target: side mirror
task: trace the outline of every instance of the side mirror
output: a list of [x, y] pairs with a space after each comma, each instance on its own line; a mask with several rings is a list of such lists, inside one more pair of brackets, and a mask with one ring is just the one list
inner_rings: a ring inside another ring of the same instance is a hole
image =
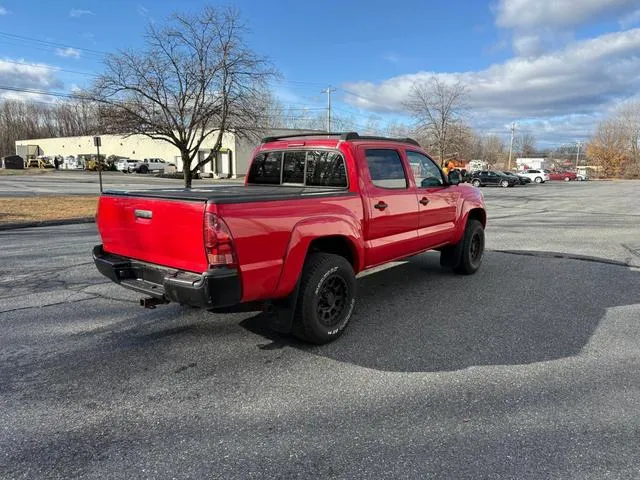
[[458, 185], [461, 181], [461, 176], [458, 170], [452, 170], [448, 175], [448, 181], [450, 185]]

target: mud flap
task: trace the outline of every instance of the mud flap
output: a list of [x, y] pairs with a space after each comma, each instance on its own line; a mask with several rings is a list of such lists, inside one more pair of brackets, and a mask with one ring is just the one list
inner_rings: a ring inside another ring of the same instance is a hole
[[462, 250], [464, 241], [464, 237], [455, 245], [441, 249], [440, 262], [441, 267], [448, 268], [457, 268], [460, 264], [462, 260]]
[[298, 281], [294, 290], [287, 298], [273, 300], [269, 301], [267, 307], [267, 319], [269, 327], [274, 331], [280, 333], [291, 333], [299, 294], [300, 281]]

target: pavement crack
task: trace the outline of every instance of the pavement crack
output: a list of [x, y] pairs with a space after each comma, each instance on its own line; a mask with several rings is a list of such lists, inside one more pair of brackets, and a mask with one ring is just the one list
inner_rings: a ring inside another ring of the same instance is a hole
[[0, 311], [0, 315], [3, 314], [26, 310], [43, 308], [62, 305], [78, 303], [98, 298], [98, 296], [92, 296], [84, 298], [73, 300], [65, 300], [57, 302], [47, 304], [43, 305], [35, 305], [29, 306], [19, 307], [12, 309]]

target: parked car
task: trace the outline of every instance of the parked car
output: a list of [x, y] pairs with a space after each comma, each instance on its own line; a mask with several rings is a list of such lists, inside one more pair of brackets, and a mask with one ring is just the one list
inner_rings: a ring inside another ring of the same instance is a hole
[[310, 134], [265, 138], [254, 152], [245, 184], [194, 189], [172, 188], [132, 191], [106, 191], [99, 199], [96, 223], [102, 242], [92, 250], [97, 269], [112, 281], [145, 295], [140, 304], [149, 308], [169, 301], [226, 312], [262, 307], [272, 328], [281, 332], [291, 332], [305, 341], [320, 344], [336, 339], [344, 331], [352, 314], [356, 295], [356, 273], [437, 247], [441, 265], [461, 274], [472, 274], [480, 268], [483, 255], [486, 212], [481, 191], [460, 183], [458, 171], [446, 176], [414, 139], [397, 140], [380, 137], [362, 137], [353, 132], [340, 134]]
[[578, 173], [576, 175], [576, 181], [585, 181], [589, 180], [589, 178], [586, 174]]
[[577, 176], [576, 173], [572, 172], [564, 171], [553, 171], [548, 174], [551, 181], [552, 180], [561, 180], [567, 182], [573, 180], [575, 181]]
[[135, 171], [139, 173], [145, 174], [151, 172], [156, 172], [165, 171], [169, 166], [165, 160], [160, 158], [145, 158], [144, 160], [136, 165]]
[[141, 161], [128, 158], [119, 158], [115, 163], [116, 169], [124, 173], [131, 173], [135, 171], [138, 167]]
[[2, 164], [3, 168], [8, 169], [25, 169], [25, 163], [24, 159], [20, 156], [16, 155], [10, 155], [8, 156], [2, 157]]
[[522, 185], [526, 185], [527, 183], [531, 183], [530, 179], [524, 176], [519, 175], [513, 172], [507, 171], [502, 171], [503, 174], [517, 179], [517, 184]]
[[508, 176], [499, 171], [492, 171], [485, 170], [473, 173], [471, 182], [473, 186], [477, 187], [486, 186], [500, 186], [505, 188], [512, 187], [517, 184], [519, 184], [519, 178]]
[[539, 184], [551, 180], [548, 174], [541, 170], [534, 169], [530, 169], [517, 174], [528, 178], [532, 181]]

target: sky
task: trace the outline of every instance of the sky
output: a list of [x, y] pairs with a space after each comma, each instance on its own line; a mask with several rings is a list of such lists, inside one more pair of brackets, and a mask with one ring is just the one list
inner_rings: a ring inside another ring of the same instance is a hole
[[[327, 100], [321, 90], [330, 86], [336, 89], [332, 97], [334, 116], [350, 116], [363, 126], [371, 119], [409, 121], [402, 106], [414, 82], [421, 82], [435, 75], [447, 82], [462, 81], [469, 87], [467, 121], [481, 132], [508, 136], [511, 123], [517, 121], [519, 130], [534, 134], [543, 147], [585, 140], [600, 120], [625, 101], [640, 99], [640, 0], [424, 0], [370, 1], [326, 0], [322, 2], [239, 0], [235, 2], [250, 30], [246, 41], [258, 53], [267, 57], [282, 75], [271, 84], [275, 95], [297, 115], [322, 112]], [[173, 11], [198, 11], [206, 2], [190, 0], [14, 0], [0, 0], [0, 96], [7, 98], [29, 98], [44, 102], [52, 99], [39, 92], [69, 93], [88, 85], [101, 70], [104, 56], [122, 49], [142, 47], [148, 22], [162, 23]], [[27, 88], [39, 93], [27, 94], [9, 90]]]

